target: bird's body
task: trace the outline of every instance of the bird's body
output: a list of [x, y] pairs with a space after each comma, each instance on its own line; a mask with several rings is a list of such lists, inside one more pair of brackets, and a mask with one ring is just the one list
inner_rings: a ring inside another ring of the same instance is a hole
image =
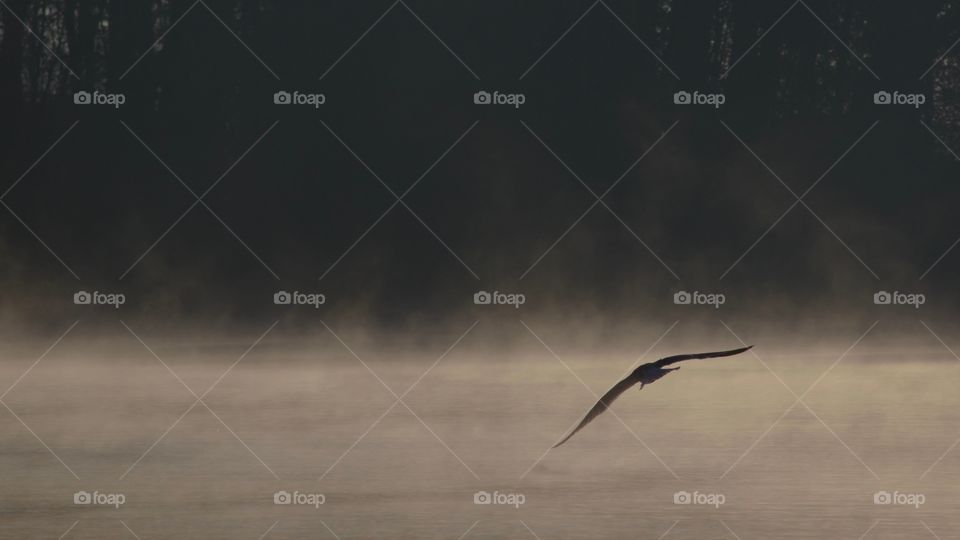
[[554, 446], [554, 449], [564, 443], [596, 417], [606, 410], [612, 402], [628, 389], [639, 383], [641, 389], [646, 385], [651, 384], [671, 372], [678, 370], [680, 366], [673, 368], [665, 367], [686, 360], [722, 357], [735, 355], [749, 350], [752, 346], [725, 351], [679, 355], [668, 357], [639, 366], [628, 376], [615, 385], [603, 395], [571, 432]]
[[644, 385], [651, 384], [671, 372], [679, 369], [679, 367], [670, 369], [665, 369], [660, 367], [653, 363], [648, 363], [639, 367], [632, 373], [631, 377], [636, 379], [641, 385], [641, 390]]

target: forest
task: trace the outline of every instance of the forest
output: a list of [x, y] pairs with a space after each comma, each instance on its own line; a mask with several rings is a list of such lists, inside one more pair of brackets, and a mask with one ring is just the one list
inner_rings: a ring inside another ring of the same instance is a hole
[[[716, 280], [793, 201], [767, 167], [799, 194], [830, 170], [807, 199], [816, 216], [799, 207], [723, 284], [765, 292], [789, 282], [801, 304], [815, 297], [810, 291], [876, 290], [875, 279], [914, 282], [943, 258], [928, 280], [947, 279], [958, 258], [949, 249], [960, 234], [955, 208], [960, 124], [960, 14], [954, 1], [892, 2], [797, 0], [444, 2], [407, 0], [340, 2], [277, 0], [3, 0], [0, 10], [0, 171], [8, 213], [0, 222], [0, 252], [9, 263], [0, 278], [12, 298], [26, 282], [74, 277], [149, 291], [189, 268], [223, 279], [202, 287], [193, 278], [176, 281], [185, 290], [170, 309], [176, 312], [203, 296], [230, 297], [237, 284], [271, 284], [274, 278], [310, 284], [342, 260], [325, 283], [364, 296], [363, 305], [388, 309], [421, 301], [388, 299], [427, 287], [439, 291], [422, 309], [444, 309], [442, 290], [470, 290], [480, 282], [514, 283], [593, 200], [570, 171], [599, 194], [675, 121], [679, 127], [607, 198], [614, 216], [595, 210], [532, 274], [524, 289], [571, 290], [585, 303], [621, 301], [642, 282], [648, 292]], [[469, 97], [483, 89], [525, 93], [524, 106], [478, 109]], [[285, 90], [323, 93], [323, 106], [277, 109], [271, 96]], [[720, 108], [677, 108], [670, 96], [684, 90], [724, 94]], [[118, 92], [125, 101], [117, 108], [77, 107], [74, 92]], [[884, 107], [874, 102], [877, 92], [922, 96], [923, 103]], [[180, 225], [169, 225], [195, 200], [176, 180], [198, 194], [217, 186]], [[431, 172], [380, 225], [373, 224], [425, 170]], [[475, 121], [478, 127], [435, 168], [427, 168]], [[767, 275], [761, 260], [781, 260], [776, 275]], [[673, 277], [649, 253], [656, 252], [678, 275]], [[536, 133], [564, 162], [558, 162], [530, 133]], [[145, 253], [168, 227], [173, 234]], [[33, 166], [60, 136], [64, 142]], [[844, 154], [867, 131], [859, 150]]]

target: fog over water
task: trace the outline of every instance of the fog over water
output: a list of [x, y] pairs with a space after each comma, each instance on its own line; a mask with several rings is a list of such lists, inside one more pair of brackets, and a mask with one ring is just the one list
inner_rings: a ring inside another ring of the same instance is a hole
[[[270, 529], [275, 537], [326, 537], [457, 538], [469, 528], [479, 538], [514, 538], [534, 531], [538, 537], [599, 538], [658, 537], [670, 528], [669, 538], [858, 537], [873, 525], [873, 538], [924, 537], [925, 525], [947, 539], [959, 524], [951, 510], [960, 474], [960, 456], [949, 451], [956, 440], [957, 378], [960, 362], [921, 326], [894, 338], [882, 322], [840, 339], [796, 345], [797, 337], [757, 336], [754, 354], [684, 363], [681, 370], [640, 391], [629, 390], [614, 406], [562, 447], [546, 452], [575, 421], [656, 342], [643, 361], [681, 352], [739, 345], [736, 338], [697, 340], [690, 334], [708, 334], [700, 328], [651, 324], [609, 346], [590, 350], [561, 327], [524, 321], [510, 346], [490, 345], [498, 330], [482, 320], [420, 346], [381, 346], [355, 329], [319, 329], [309, 337], [293, 337], [278, 326], [244, 356], [258, 334], [217, 344], [194, 339], [141, 335], [105, 340], [87, 340], [79, 324], [5, 395], [3, 479], [3, 537], [59, 536], [74, 522], [71, 538], [123, 538], [127, 526], [142, 538], [254, 538]], [[44, 348], [42, 343], [23, 342], [4, 351], [0, 376], [12, 384]], [[72, 504], [78, 491], [124, 495], [120, 508]], [[273, 494], [284, 491], [301, 498], [322, 493], [322, 504], [275, 505]], [[874, 505], [874, 495], [886, 491], [901, 498], [922, 494], [922, 504]], [[521, 505], [474, 503], [475, 493], [484, 491]], [[694, 503], [675, 504], [685, 492]]]

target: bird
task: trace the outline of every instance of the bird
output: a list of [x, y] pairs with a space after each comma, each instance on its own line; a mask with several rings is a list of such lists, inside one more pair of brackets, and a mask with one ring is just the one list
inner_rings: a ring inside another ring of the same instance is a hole
[[580, 423], [567, 435], [551, 448], [559, 447], [603, 412], [624, 392], [640, 382], [640, 389], [660, 379], [669, 373], [680, 369], [680, 366], [671, 369], [665, 367], [686, 360], [723, 357], [737, 355], [751, 349], [752, 345], [745, 347], [732, 350], [712, 352], [676, 355], [663, 358], [656, 361], [644, 364], [635, 369], [632, 373], [609, 389], [586, 414]]

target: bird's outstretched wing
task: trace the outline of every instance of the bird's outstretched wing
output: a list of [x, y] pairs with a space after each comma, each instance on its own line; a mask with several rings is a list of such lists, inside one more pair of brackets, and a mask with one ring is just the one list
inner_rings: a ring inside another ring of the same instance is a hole
[[742, 353], [752, 348], [754, 346], [750, 346], [733, 350], [691, 354], [678, 355], [662, 358], [652, 363], [658, 367], [664, 367], [681, 361], [693, 359], [700, 359], [731, 356]]
[[616, 384], [601, 397], [598, 401], [587, 413], [577, 426], [565, 437], [559, 442], [553, 446], [554, 449], [565, 442], [608, 408], [610, 404], [623, 393], [640, 381], [639, 376], [632, 374], [627, 377]]

